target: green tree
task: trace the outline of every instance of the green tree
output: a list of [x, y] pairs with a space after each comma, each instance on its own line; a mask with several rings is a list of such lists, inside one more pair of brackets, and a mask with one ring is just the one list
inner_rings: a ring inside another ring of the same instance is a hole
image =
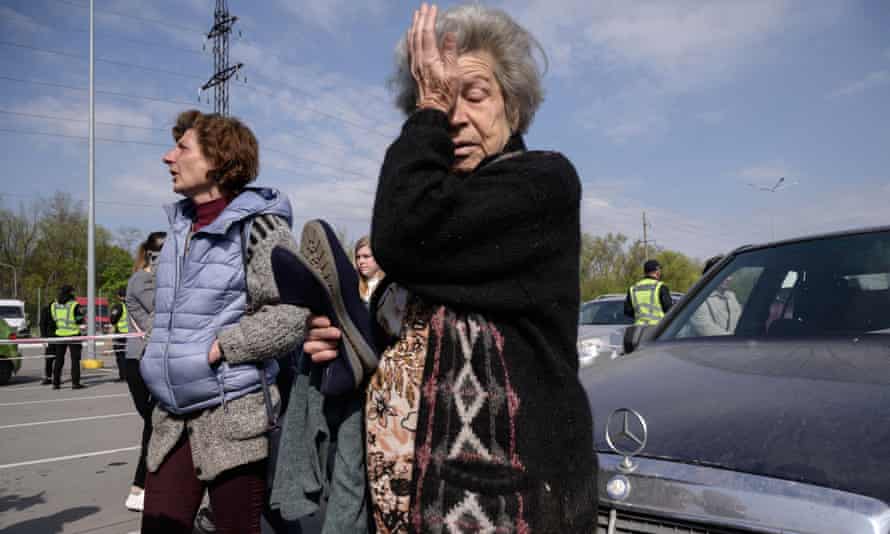
[[[610, 233], [603, 236], [582, 235], [581, 258], [581, 291], [582, 299], [587, 300], [603, 294], [612, 293], [625, 293], [628, 288], [643, 277], [642, 266], [647, 257], [646, 250], [641, 241], [629, 242], [627, 235]], [[663, 280], [674, 291], [686, 292], [699, 277], [701, 268], [701, 263], [677, 251], [655, 247], [653, 257], [662, 264]], [[649, 253], [654, 251], [650, 246]]]

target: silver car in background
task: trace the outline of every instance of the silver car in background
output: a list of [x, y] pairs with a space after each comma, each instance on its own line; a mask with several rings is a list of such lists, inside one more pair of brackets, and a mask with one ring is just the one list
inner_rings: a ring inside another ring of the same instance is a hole
[[[623, 340], [624, 330], [635, 321], [624, 314], [624, 305], [627, 294], [605, 294], [581, 304], [579, 316], [578, 349], [580, 367], [588, 367], [598, 360], [614, 359], [624, 353], [623, 346]], [[672, 292], [671, 295], [675, 305], [683, 297], [684, 293]]]

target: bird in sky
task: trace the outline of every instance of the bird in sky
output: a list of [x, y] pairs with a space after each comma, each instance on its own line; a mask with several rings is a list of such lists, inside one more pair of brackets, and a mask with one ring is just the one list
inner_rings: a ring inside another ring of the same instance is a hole
[[758, 190], [770, 192], [776, 192], [783, 189], [783, 188], [798, 184], [798, 181], [791, 182], [787, 182], [784, 176], [779, 178], [777, 182], [772, 186], [766, 186], [753, 183], [748, 183], [749, 186]]

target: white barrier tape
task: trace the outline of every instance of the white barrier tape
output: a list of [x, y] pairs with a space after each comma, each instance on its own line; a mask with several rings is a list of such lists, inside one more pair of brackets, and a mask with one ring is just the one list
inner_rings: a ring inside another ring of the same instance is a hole
[[144, 333], [127, 333], [125, 334], [111, 334], [88, 336], [55, 337], [51, 338], [27, 338], [12, 340], [0, 340], [0, 345], [9, 345], [11, 344], [18, 345], [71, 342], [101, 340], [111, 340], [123, 338], [140, 338], [144, 336]]
[[[48, 353], [43, 355], [22, 356], [12, 357], [0, 357], [0, 360], [18, 360], [41, 359], [50, 359], [55, 357], [57, 355]], [[107, 355], [114, 354], [115, 351], [98, 351], [93, 355]]]

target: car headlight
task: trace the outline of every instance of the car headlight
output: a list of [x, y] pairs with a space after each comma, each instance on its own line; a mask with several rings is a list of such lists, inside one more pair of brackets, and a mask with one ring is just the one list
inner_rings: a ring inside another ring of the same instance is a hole
[[582, 367], [587, 366], [592, 364], [598, 355], [602, 346], [602, 340], [599, 338], [587, 338], [578, 341], [577, 346], [580, 363]]

